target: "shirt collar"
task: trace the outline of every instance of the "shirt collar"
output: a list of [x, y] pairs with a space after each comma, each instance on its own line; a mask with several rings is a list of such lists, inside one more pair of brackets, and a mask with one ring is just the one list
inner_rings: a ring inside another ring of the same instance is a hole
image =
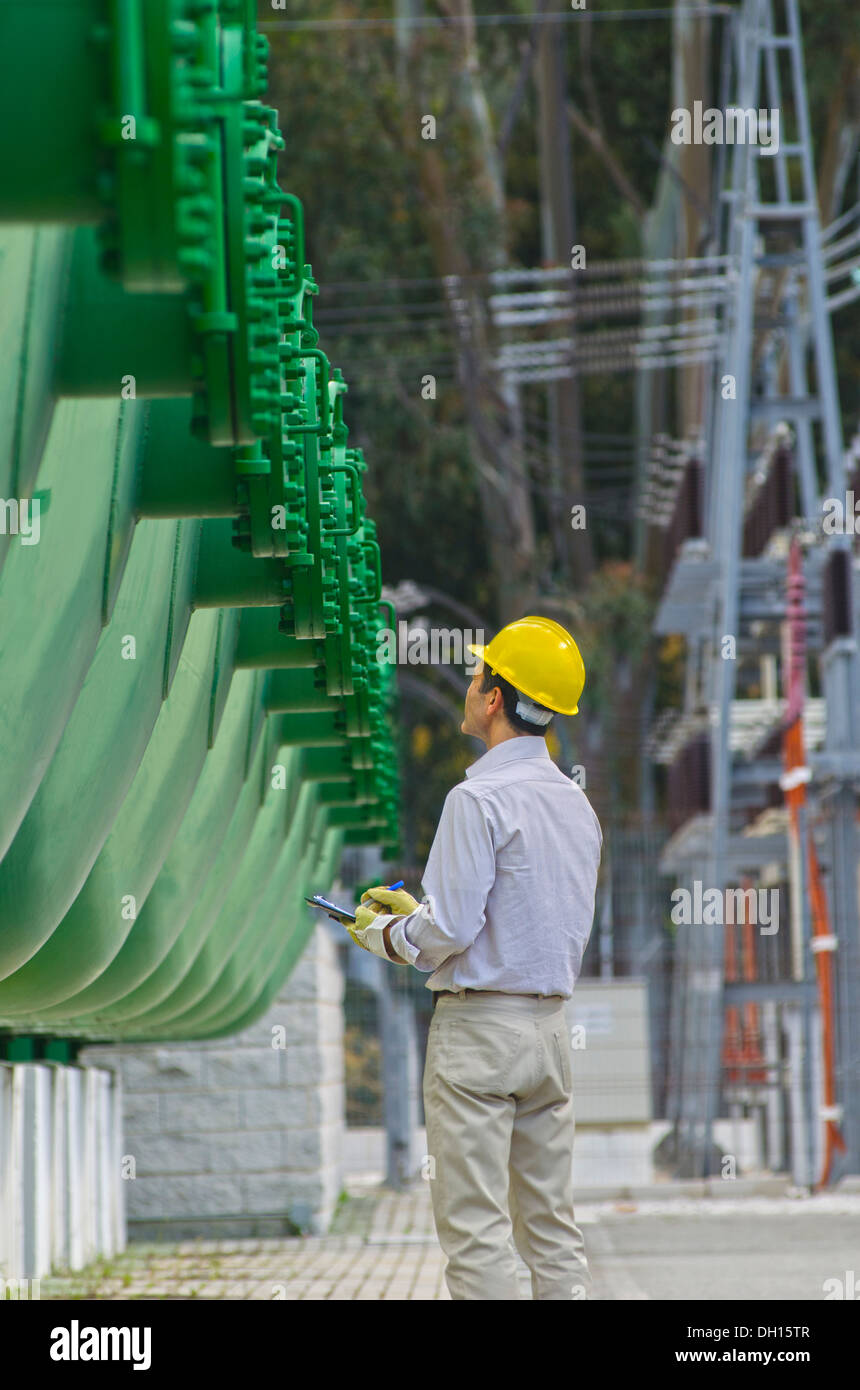
[[549, 761], [549, 753], [544, 736], [521, 735], [506, 740], [490, 749], [466, 770], [466, 777], [471, 778], [507, 763], [522, 759], [539, 758]]

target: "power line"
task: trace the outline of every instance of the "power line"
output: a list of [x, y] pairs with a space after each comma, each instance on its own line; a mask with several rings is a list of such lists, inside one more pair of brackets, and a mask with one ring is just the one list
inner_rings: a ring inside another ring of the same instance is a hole
[[451, 275], [402, 278], [397, 276], [324, 282], [320, 287], [320, 300], [333, 291], [362, 292], [370, 288], [428, 288], [442, 285], [453, 289], [459, 284], [490, 281], [495, 287], [519, 283], [548, 283], [553, 281], [579, 286], [590, 279], [627, 275], [660, 277], [728, 269], [731, 265], [731, 256], [659, 258], [636, 257], [602, 259], [577, 268], [565, 266], [517, 267], [504, 270], [489, 270], [459, 273]]
[[[556, 24], [584, 20], [600, 22], [629, 20], [638, 21], [675, 18], [677, 7], [658, 7], [646, 9], [621, 9], [598, 12], [587, 10], [534, 15], [421, 16], [279, 20], [264, 20], [257, 22], [260, 29], [306, 32], [393, 30], [402, 26], [414, 29], [447, 29], [473, 25], [477, 27], [531, 26], [537, 24]], [[684, 17], [727, 16], [734, 13], [734, 7], [724, 4], [702, 4], [683, 8]]]
[[[579, 441], [589, 441], [620, 446], [627, 445], [632, 449], [636, 446], [639, 437], [634, 433], [611, 433], [581, 429], [573, 431], [564, 431], [570, 438], [574, 438]], [[523, 415], [525, 420], [530, 421], [548, 429], [548, 422], [545, 416], [524, 408]]]
[[321, 314], [315, 316], [315, 327], [324, 327], [329, 330], [332, 336], [339, 335], [344, 337], [365, 334], [414, 334], [418, 330], [441, 329], [451, 324], [447, 315], [442, 315], [437, 318], [402, 322], [394, 318], [388, 321], [367, 321], [363, 318], [340, 322], [333, 321]]
[[333, 323], [349, 315], [354, 317], [358, 311], [363, 318], [370, 317], [377, 318], [385, 314], [414, 313], [420, 315], [426, 315], [432, 312], [438, 313], [441, 309], [447, 309], [446, 301], [442, 298], [429, 301], [404, 301], [393, 300], [387, 303], [345, 307], [336, 306], [328, 307], [321, 305], [314, 315], [315, 323], [323, 320], [327, 323]]

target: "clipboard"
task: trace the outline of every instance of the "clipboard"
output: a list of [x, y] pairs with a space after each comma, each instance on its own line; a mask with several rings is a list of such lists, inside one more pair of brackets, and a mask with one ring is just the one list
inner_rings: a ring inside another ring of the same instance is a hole
[[304, 899], [307, 903], [327, 912], [328, 916], [337, 921], [355, 923], [355, 914], [349, 910], [341, 908], [319, 895]]

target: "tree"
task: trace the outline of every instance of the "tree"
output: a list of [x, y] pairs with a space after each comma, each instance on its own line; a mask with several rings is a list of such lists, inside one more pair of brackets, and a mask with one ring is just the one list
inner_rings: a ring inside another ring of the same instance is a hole
[[[441, 12], [456, 22], [429, 41], [419, 38], [417, 28], [403, 24], [400, 39], [401, 92], [404, 108], [404, 146], [413, 165], [421, 192], [423, 220], [438, 275], [446, 281], [462, 389], [495, 593], [496, 614], [501, 624], [532, 607], [536, 592], [534, 522], [516, 399], [505, 391], [494, 363], [497, 346], [487, 306], [486, 276], [506, 264], [506, 211], [501, 165], [481, 75], [472, 0], [438, 0]], [[401, 21], [415, 16], [414, 0], [397, 0]], [[465, 164], [472, 188], [467, 194], [457, 170]], [[444, 102], [446, 110], [437, 118], [431, 110]], [[475, 235], [471, 220], [476, 219], [481, 235]]]

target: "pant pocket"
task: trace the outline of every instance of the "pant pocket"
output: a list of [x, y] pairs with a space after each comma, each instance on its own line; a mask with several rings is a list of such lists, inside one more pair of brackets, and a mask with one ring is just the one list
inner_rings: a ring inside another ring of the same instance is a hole
[[560, 1068], [560, 1073], [562, 1084], [566, 1093], [570, 1094], [572, 1090], [572, 1069], [569, 1037], [565, 1029], [554, 1029], [553, 1034], [555, 1048]]
[[525, 1030], [518, 1023], [483, 1014], [479, 1017], [456, 1016], [445, 1019], [444, 1043], [441, 1049], [445, 1080], [476, 1092], [492, 1094], [506, 1092], [513, 1068], [521, 1048]]

